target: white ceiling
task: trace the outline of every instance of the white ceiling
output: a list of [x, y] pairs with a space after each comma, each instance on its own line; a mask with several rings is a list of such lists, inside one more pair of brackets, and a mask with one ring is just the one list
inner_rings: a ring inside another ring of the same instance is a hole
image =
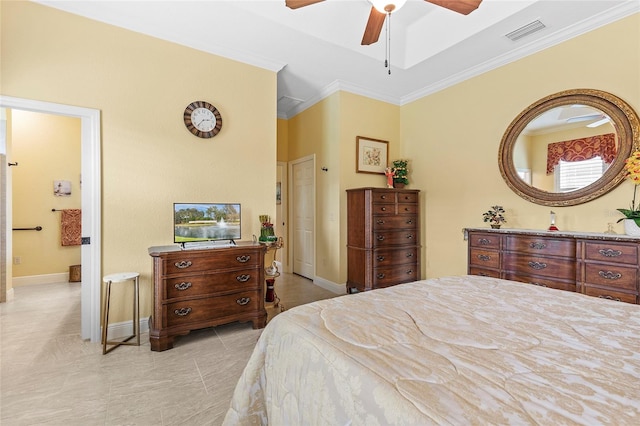
[[[478, 9], [466, 16], [420, 0], [409, 0], [404, 7], [391, 16], [391, 74], [384, 68], [385, 50], [385, 28], [379, 41], [369, 47], [360, 44], [371, 6], [367, 0], [330, 0], [294, 10], [287, 8], [283, 0], [135, 1], [62, 1], [34, 0], [39, 3], [93, 19], [278, 72], [277, 102], [279, 118], [289, 118], [339, 89], [401, 105], [629, 15], [640, 11], [640, 0], [484, 0]], [[505, 35], [537, 20], [545, 24], [543, 29], [516, 41], [509, 40]]]

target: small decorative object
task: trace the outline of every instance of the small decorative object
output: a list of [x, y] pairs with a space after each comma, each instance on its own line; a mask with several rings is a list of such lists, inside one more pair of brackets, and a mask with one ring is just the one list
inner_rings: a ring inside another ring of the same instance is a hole
[[393, 168], [387, 167], [385, 170], [385, 174], [387, 178], [387, 188], [392, 188], [394, 187], [393, 176], [394, 178], [394, 173], [392, 169]]
[[392, 162], [393, 166], [391, 169], [393, 173], [393, 184], [395, 188], [402, 188], [410, 183], [407, 178], [408, 170], [407, 166], [408, 164], [408, 160], [399, 159]]
[[550, 214], [550, 225], [548, 229], [550, 231], [556, 231], [560, 230], [556, 227], [555, 223], [556, 215], [554, 211], [551, 211]]
[[607, 226], [607, 230], [603, 233], [608, 234], [618, 234], [614, 231], [613, 226], [614, 226], [613, 223], [608, 223]]
[[185, 125], [190, 132], [194, 135], [201, 138], [211, 138], [215, 136], [220, 132], [222, 125], [222, 120], [221, 115], [217, 108], [208, 102], [204, 101], [194, 101], [186, 107], [183, 114], [183, 118]]
[[54, 180], [54, 196], [71, 196], [71, 181], [63, 180]]
[[273, 278], [268, 278], [264, 281], [266, 281], [266, 287], [265, 302], [274, 302], [275, 300], [275, 288], [274, 290], [275, 283], [275, 279]]
[[616, 209], [626, 217], [618, 220], [617, 222], [624, 221], [625, 234], [630, 235], [640, 235], [640, 202], [636, 205], [636, 198], [637, 188], [640, 183], [640, 151], [635, 151], [625, 161], [624, 169], [626, 172], [626, 178], [632, 181], [634, 188], [633, 197], [630, 209]]
[[499, 229], [502, 223], [506, 223], [507, 221], [503, 214], [506, 212], [502, 206], [497, 205], [492, 207], [487, 212], [483, 213], [483, 222], [489, 222], [492, 228]]
[[277, 238], [274, 233], [273, 224], [270, 220], [270, 215], [259, 215], [259, 219], [261, 224], [261, 230], [259, 240], [261, 242], [273, 242], [277, 240]]

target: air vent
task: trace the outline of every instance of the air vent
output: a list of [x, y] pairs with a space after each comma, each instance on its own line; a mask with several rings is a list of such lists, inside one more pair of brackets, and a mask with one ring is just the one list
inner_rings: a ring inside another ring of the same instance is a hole
[[299, 99], [291, 97], [284, 95], [279, 98], [277, 102], [277, 106], [278, 110], [281, 110], [288, 111], [304, 102], [302, 99]]
[[505, 35], [508, 38], [513, 41], [516, 41], [522, 38], [532, 34], [547, 27], [539, 20], [535, 20]]

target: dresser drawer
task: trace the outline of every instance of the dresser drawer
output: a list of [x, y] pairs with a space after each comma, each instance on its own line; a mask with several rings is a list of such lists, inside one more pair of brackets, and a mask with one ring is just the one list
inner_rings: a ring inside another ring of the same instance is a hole
[[516, 253], [504, 253], [503, 266], [506, 271], [517, 274], [532, 275], [551, 277], [569, 280], [575, 280], [576, 274], [575, 270], [576, 266], [573, 260], [554, 258], [548, 258]]
[[470, 233], [469, 238], [469, 243], [471, 247], [480, 247], [490, 249], [496, 249], [496, 250], [500, 248], [500, 239], [499, 235], [495, 234], [483, 233]]
[[373, 227], [374, 231], [385, 230], [410, 229], [413, 229], [417, 228], [417, 216], [413, 215], [395, 215], [393, 216], [375, 216], [373, 223]]
[[636, 291], [637, 273], [636, 268], [632, 267], [616, 265], [597, 264], [587, 263], [585, 266], [585, 278], [584, 280], [586, 284], [595, 284], [600, 286], [613, 287], [632, 291]]
[[576, 286], [575, 281], [567, 282], [557, 281], [549, 278], [537, 276], [530, 276], [511, 273], [505, 274], [505, 279], [511, 280], [543, 287], [553, 288], [556, 289], [575, 292], [576, 290]]
[[409, 214], [413, 215], [417, 214], [418, 210], [418, 204], [390, 204], [374, 203], [372, 206], [372, 213], [375, 215], [384, 215]]
[[607, 289], [597, 288], [586, 286], [585, 290], [585, 294], [591, 296], [617, 301], [634, 304], [637, 303], [637, 295], [630, 293], [618, 292], [613, 290]]
[[165, 280], [165, 299], [169, 299], [200, 296], [223, 292], [236, 291], [249, 288], [256, 288], [260, 285], [259, 280], [260, 271], [257, 269], [253, 270], [232, 271], [220, 273], [195, 275], [173, 278]]
[[374, 248], [397, 245], [411, 245], [418, 244], [418, 237], [416, 229], [409, 229], [411, 230], [391, 231], [376, 231], [373, 235], [373, 244]]
[[390, 191], [379, 190], [377, 191], [372, 191], [371, 198], [373, 203], [382, 204], [386, 203], [389, 204], [395, 204], [396, 198], [395, 193]]
[[470, 267], [469, 270], [469, 275], [485, 276], [487, 277], [500, 278], [500, 272], [497, 270], [486, 269], [474, 267]]
[[630, 264], [634, 265], [638, 263], [638, 245], [631, 245], [612, 243], [590, 242], [585, 242], [585, 258], [589, 260]]
[[164, 307], [165, 311], [163, 317], [167, 322], [164, 326], [170, 327], [173, 326], [185, 325], [191, 323], [199, 323], [206, 324], [206, 321], [213, 320], [218, 320], [235, 315], [240, 315], [249, 313], [258, 312], [260, 298], [264, 296], [258, 291], [245, 291], [238, 293], [222, 296], [170, 303]]
[[384, 268], [375, 268], [373, 272], [373, 278], [374, 288], [380, 288], [407, 282], [412, 282], [418, 280], [417, 262], [412, 264], [408, 264]]
[[231, 251], [227, 251], [224, 249], [215, 249], [221, 252], [212, 253], [211, 250], [207, 253], [192, 251], [194, 252], [185, 251], [178, 254], [167, 256], [163, 263], [163, 274], [168, 275], [178, 273], [182, 274], [194, 272], [207, 271], [214, 269], [241, 268], [259, 265], [259, 257], [253, 252], [249, 251], [245, 252], [235, 249]]
[[529, 237], [523, 236], [507, 236], [506, 241], [506, 250], [524, 253], [530, 253], [536, 255], [544, 255], [568, 257], [575, 258], [576, 248], [575, 240], [554, 239], [542, 237], [538, 238], [534, 236]]
[[398, 203], [412, 203], [417, 204], [418, 202], [418, 194], [415, 192], [398, 192], [397, 195], [397, 199]]
[[498, 269], [500, 267], [499, 256], [500, 256], [498, 251], [487, 250], [472, 248], [469, 255], [469, 264], [473, 266], [492, 268]]
[[416, 247], [408, 247], [406, 248], [384, 249], [376, 250], [373, 254], [373, 263], [374, 267], [383, 267], [391, 265], [399, 265], [407, 263], [415, 263], [418, 255]]

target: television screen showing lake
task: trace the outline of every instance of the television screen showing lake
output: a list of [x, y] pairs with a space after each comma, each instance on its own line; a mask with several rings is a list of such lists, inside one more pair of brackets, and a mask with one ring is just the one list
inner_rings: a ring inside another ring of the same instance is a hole
[[174, 243], [181, 243], [199, 241], [224, 240], [239, 240], [241, 237], [241, 205], [238, 203], [174, 203]]
[[188, 224], [184, 225], [175, 225], [175, 232], [176, 242], [183, 242], [205, 240], [235, 240], [240, 238], [240, 224], [226, 224], [222, 226], [218, 224], [213, 225], [197, 224]]

